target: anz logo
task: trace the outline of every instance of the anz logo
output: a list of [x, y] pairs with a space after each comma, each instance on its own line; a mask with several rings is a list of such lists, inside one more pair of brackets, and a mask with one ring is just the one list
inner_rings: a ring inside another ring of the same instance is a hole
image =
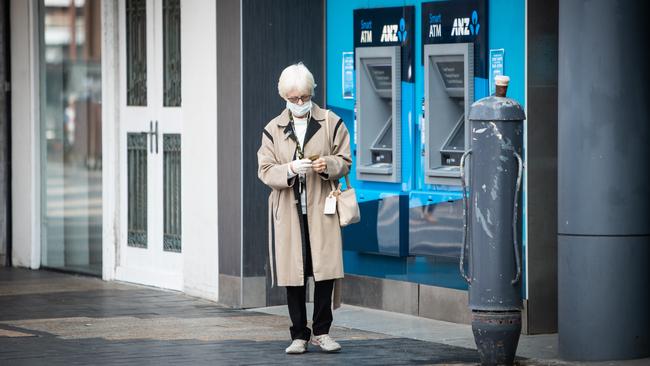
[[455, 18], [453, 24], [451, 32], [451, 36], [467, 36], [472, 35], [477, 36], [479, 32], [480, 26], [478, 19], [478, 14], [476, 10], [474, 10], [471, 15], [471, 23], [469, 18]]
[[405, 19], [401, 17], [399, 25], [395, 24], [384, 25], [382, 30], [382, 34], [380, 40], [380, 42], [384, 43], [389, 42], [398, 42], [405, 43], [408, 35], [407, 31], [405, 27]]

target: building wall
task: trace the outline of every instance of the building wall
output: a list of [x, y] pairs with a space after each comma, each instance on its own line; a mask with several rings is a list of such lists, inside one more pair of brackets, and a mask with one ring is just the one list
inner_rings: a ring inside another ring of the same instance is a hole
[[[283, 289], [271, 288], [268, 276], [266, 202], [268, 190], [257, 178], [256, 154], [263, 126], [283, 109], [283, 102], [276, 94], [277, 76], [287, 64], [302, 61], [313, 71], [317, 83], [316, 102], [352, 113], [353, 102], [341, 99], [341, 51], [352, 51], [352, 9], [365, 6], [365, 2], [324, 1], [299, 2], [286, 0], [266, 3], [249, 0], [226, 0], [208, 4], [199, 0], [182, 0], [183, 102], [183, 212], [184, 290], [191, 294], [221, 301], [226, 304], [245, 307], [278, 304], [284, 301]], [[24, 2], [14, 0], [12, 23], [12, 42], [30, 45], [18, 48], [12, 58], [15, 95], [28, 96], [12, 99], [15, 127], [13, 156], [19, 156], [21, 161], [15, 161], [13, 201], [28, 203], [14, 208], [16, 246], [14, 250], [15, 264], [38, 268], [40, 256], [39, 215], [38, 143], [37, 70], [33, 67], [37, 48], [34, 42], [35, 0]], [[357, 300], [368, 306], [466, 322], [468, 318], [461, 308], [466, 301], [465, 289], [432, 285], [416, 279], [429, 275], [418, 260], [370, 256], [347, 252], [346, 269], [352, 278], [348, 290], [366, 286], [379, 277], [398, 281], [385, 282], [382, 286], [401, 289], [412, 300], [402, 307], [384, 306], [392, 291]], [[524, 37], [525, 2], [521, 1], [512, 6], [497, 0], [489, 2], [490, 29], [489, 48], [506, 48], [506, 72], [515, 80], [509, 95], [525, 103]], [[114, 206], [105, 211], [104, 250], [104, 258], [110, 261], [104, 272], [104, 279], [112, 279], [116, 243], [111, 218], [120, 213]], [[106, 11], [115, 11], [116, 0], [104, 4], [105, 39], [115, 36], [115, 22]], [[105, 109], [104, 146], [108, 146], [115, 126], [110, 108]], [[415, 101], [422, 99], [423, 87], [417, 80], [423, 75], [422, 65], [416, 61]], [[411, 1], [405, 5], [416, 5], [415, 34], [419, 38], [421, 24], [420, 1]], [[444, 294], [449, 295], [444, 316], [431, 310]], [[385, 0], [372, 6], [402, 6], [404, 2]], [[547, 272], [537, 272], [535, 285], [544, 286]], [[108, 174], [115, 157], [105, 152], [105, 168]], [[420, 60], [421, 47], [418, 43], [415, 48], [415, 60]], [[507, 29], [513, 26], [523, 32], [508, 35]], [[416, 285], [415, 290], [409, 285], [393, 282], [405, 281]], [[111, 80], [103, 80], [109, 93]], [[398, 272], [378, 274], [378, 269]], [[411, 273], [414, 277], [404, 277], [402, 272]], [[348, 117], [348, 129], [354, 129]], [[328, 22], [327, 38], [324, 22]], [[117, 57], [107, 52], [107, 58]]]
[[184, 270], [184, 291], [189, 294], [216, 300], [218, 292], [218, 207], [217, 194], [218, 190], [217, 173], [219, 167], [217, 161], [217, 89], [217, 56], [216, 3], [199, 0], [182, 0], [181, 4], [182, 108], [183, 133], [182, 138], [182, 223]]
[[[317, 85], [313, 102], [324, 106], [325, 96], [324, 61], [324, 4], [323, 0], [301, 1], [289, 0], [277, 1], [261, 6], [260, 1], [244, 0], [242, 4], [243, 16], [242, 46], [243, 74], [242, 84], [243, 90], [243, 138], [246, 142], [243, 146], [243, 188], [245, 193], [242, 208], [246, 214], [244, 222], [243, 251], [245, 258], [243, 270], [246, 277], [262, 279], [269, 289], [271, 284], [266, 281], [268, 214], [266, 208], [266, 204], [270, 190], [257, 177], [257, 152], [262, 136], [262, 128], [285, 108], [285, 102], [277, 93], [277, 83], [280, 73], [287, 66], [301, 61], [311, 70]], [[284, 303], [284, 291], [280, 289], [264, 300], [270, 304]]]
[[245, 0], [239, 1], [219, 1], [217, 10], [218, 24], [218, 85], [219, 185], [220, 217], [219, 221], [220, 283], [220, 302], [234, 306], [250, 307], [282, 303], [284, 299], [283, 289], [271, 288], [267, 262], [267, 201], [270, 190], [257, 179], [257, 154], [263, 127], [283, 110], [284, 102], [277, 94], [277, 80], [282, 70], [290, 64], [302, 61], [312, 71], [318, 85], [315, 101], [322, 105], [324, 101], [324, 2], [288, 0], [268, 2]]

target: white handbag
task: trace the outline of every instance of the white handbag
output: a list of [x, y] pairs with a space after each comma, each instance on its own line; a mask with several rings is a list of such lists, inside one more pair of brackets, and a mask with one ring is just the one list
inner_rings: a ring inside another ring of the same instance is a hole
[[[331, 180], [330, 181], [332, 188], [328, 198], [332, 197], [336, 199], [336, 212], [338, 213], [340, 226], [343, 227], [360, 221], [360, 212], [354, 188], [351, 186], [348, 174], [345, 174], [346, 189], [342, 191], [340, 183], [336, 184]], [[330, 148], [330, 154], [332, 149], [332, 143], [329, 131], [329, 109], [327, 112], [325, 121], [327, 137]]]

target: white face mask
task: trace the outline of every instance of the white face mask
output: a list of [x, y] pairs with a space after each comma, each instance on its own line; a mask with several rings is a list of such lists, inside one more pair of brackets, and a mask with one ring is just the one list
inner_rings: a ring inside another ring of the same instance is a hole
[[301, 105], [300, 105], [287, 101], [286, 103], [286, 107], [290, 110], [293, 116], [301, 117], [305, 115], [306, 113], [310, 111], [312, 105], [311, 101], [305, 102]]

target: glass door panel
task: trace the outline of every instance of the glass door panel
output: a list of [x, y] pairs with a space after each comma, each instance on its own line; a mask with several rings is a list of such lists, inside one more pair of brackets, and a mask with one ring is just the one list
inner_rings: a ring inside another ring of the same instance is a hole
[[41, 166], [42, 266], [100, 275], [102, 270], [102, 151], [101, 88], [101, 0], [41, 0], [39, 10], [40, 100], [41, 122], [40, 128]]

